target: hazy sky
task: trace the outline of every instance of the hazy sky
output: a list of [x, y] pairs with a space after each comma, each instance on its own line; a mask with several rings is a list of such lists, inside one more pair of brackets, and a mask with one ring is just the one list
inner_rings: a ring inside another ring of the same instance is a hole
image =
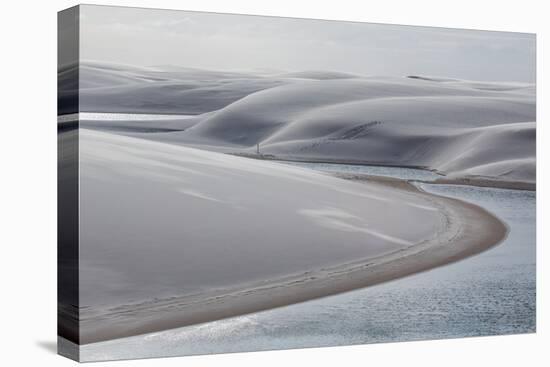
[[453, 77], [478, 80], [519, 81], [535, 82], [536, 39], [534, 34], [479, 31], [328, 21], [178, 11], [96, 6], [81, 6], [81, 58], [85, 59], [146, 66], [172, 65], [220, 70], [243, 70], [272, 69], [289, 71], [312, 70], [333, 70], [368, 75], [384, 75], [399, 76], [415, 74]]

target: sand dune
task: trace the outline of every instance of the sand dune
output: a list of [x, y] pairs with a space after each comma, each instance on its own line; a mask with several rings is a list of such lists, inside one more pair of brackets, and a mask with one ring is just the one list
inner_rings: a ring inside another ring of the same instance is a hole
[[262, 155], [283, 159], [412, 166], [433, 169], [454, 179], [481, 179], [493, 182], [535, 184], [535, 122], [536, 116], [535, 85], [522, 83], [481, 82], [429, 76], [389, 77], [369, 77], [329, 71], [310, 71], [287, 73], [244, 73], [211, 71], [174, 67], [138, 68], [85, 62], [81, 67], [81, 111], [194, 115], [193, 119], [176, 118], [146, 123], [84, 122], [84, 126], [97, 129], [108, 129], [155, 140], [225, 152], [254, 154], [259, 143]]
[[498, 180], [534, 183], [534, 165], [522, 167], [522, 160], [535, 158], [535, 97], [523, 88], [503, 91], [487, 91], [461, 84], [449, 87], [447, 83], [411, 80], [347, 80], [321, 81], [279, 87], [252, 94], [208, 116], [183, 133], [175, 133], [169, 140], [200, 144], [240, 146], [244, 150], [254, 151], [256, 144], [260, 144], [262, 153], [286, 159], [352, 162], [426, 167], [454, 177], [485, 176]]
[[[264, 279], [301, 271], [310, 267], [345, 262], [360, 258], [376, 256], [417, 243], [441, 230], [441, 215], [438, 207], [426, 200], [400, 191], [349, 182], [300, 168], [217, 153], [80, 129], [81, 213], [82, 221], [81, 240], [91, 244], [82, 248], [83, 267], [102, 267], [96, 261], [106, 261], [104, 269], [117, 269], [130, 279], [140, 279], [146, 283], [139, 287], [128, 287], [128, 293], [160, 283], [176, 287], [180, 292]], [[96, 297], [102, 287], [90, 287], [82, 302], [89, 306], [106, 299], [115, 304], [127, 297], [119, 288], [112, 294]], [[163, 279], [162, 269], [177, 270], [175, 279]], [[386, 220], [382, 213], [387, 213], [404, 225], [397, 228]], [[162, 248], [151, 248], [150, 242], [160, 238]], [[248, 269], [234, 266], [235, 261], [250, 263]], [[140, 262], [145, 258], [149, 259], [137, 269], [132, 266]], [[159, 261], [166, 265], [175, 261], [174, 266], [159, 266]], [[156, 274], [148, 280], [146, 274], [150, 271]], [[105, 250], [114, 255], [105, 258]], [[420, 217], [425, 219], [419, 223], [415, 221]], [[123, 220], [131, 214], [131, 221]], [[181, 278], [186, 280], [182, 289]]]
[[296, 78], [307, 79], [322, 80], [339, 79], [358, 78], [359, 76], [355, 74], [339, 72], [331, 71], [323, 71], [321, 70], [317, 71], [313, 71], [292, 72], [274, 75], [278, 77], [289, 78]]
[[223, 318], [306, 300], [373, 284], [453, 261], [483, 250], [497, 243], [506, 233], [505, 227], [497, 219], [480, 209], [466, 204], [425, 194], [390, 181], [358, 183], [295, 167], [101, 132], [80, 129], [80, 288], [85, 289], [80, 298], [80, 338], [82, 344]]
[[[194, 115], [219, 109], [251, 93], [291, 82], [291, 78], [267, 78], [259, 74], [220, 72], [182, 68], [145, 68], [90, 62], [82, 62], [78, 67], [80, 91], [80, 111], [87, 112], [153, 113]], [[59, 88], [62, 92], [59, 97], [61, 102], [74, 95], [74, 75], [77, 71], [76, 65], [60, 71]]]
[[[335, 80], [311, 81], [282, 86], [255, 93], [243, 98], [206, 118], [189, 133], [195, 136], [243, 144], [267, 143], [283, 139], [273, 139], [272, 135], [281, 133], [281, 129], [287, 129], [286, 140], [294, 140], [302, 138], [314, 138], [328, 135], [342, 128], [350, 128], [377, 120], [389, 120], [388, 122], [403, 122], [410, 126], [418, 124], [441, 125], [452, 123], [451, 127], [457, 127], [483, 125], [492, 122], [509, 122], [530, 121], [534, 119], [533, 101], [521, 95], [501, 95], [497, 93], [464, 88], [451, 88], [439, 83], [433, 85], [408, 79], [398, 80], [342, 79]], [[245, 139], [241, 137], [245, 131], [253, 135]], [[442, 115], [453, 120], [437, 121]], [[454, 116], [459, 111], [463, 112], [461, 116]], [[459, 119], [466, 116], [466, 122]], [[498, 118], [503, 116], [506, 120], [502, 121]], [[484, 115], [476, 116], [479, 111]], [[515, 112], [516, 106], [521, 111]], [[506, 113], [513, 113], [507, 118]], [[412, 109], [414, 116], [410, 115]]]

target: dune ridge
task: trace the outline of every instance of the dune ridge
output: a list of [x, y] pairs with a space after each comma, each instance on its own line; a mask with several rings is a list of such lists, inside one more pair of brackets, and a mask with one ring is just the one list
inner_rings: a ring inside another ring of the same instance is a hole
[[110, 130], [122, 134], [209, 150], [278, 159], [421, 167], [446, 175], [445, 180], [482, 181], [498, 186], [515, 185], [535, 189], [536, 114], [535, 85], [525, 83], [482, 82], [418, 75], [400, 77], [363, 76], [331, 71], [277, 72], [224, 72], [175, 67], [139, 68], [85, 61], [80, 67], [81, 82], [80, 99], [81, 112], [117, 112], [179, 115], [171, 119], [143, 122], [81, 121], [86, 128]]

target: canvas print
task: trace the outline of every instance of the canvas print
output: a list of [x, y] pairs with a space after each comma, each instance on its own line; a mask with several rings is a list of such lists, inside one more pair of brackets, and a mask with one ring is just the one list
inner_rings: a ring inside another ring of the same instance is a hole
[[93, 361], [345, 345], [536, 332], [535, 198], [536, 194], [536, 36], [531, 34], [103, 6], [82, 5], [59, 12], [58, 125], [59, 158], [58, 167], [58, 343], [59, 353], [79, 361]]

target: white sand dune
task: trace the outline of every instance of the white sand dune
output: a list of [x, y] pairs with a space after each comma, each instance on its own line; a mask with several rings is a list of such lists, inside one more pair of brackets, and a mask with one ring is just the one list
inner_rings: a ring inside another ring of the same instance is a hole
[[159, 138], [175, 142], [241, 147], [253, 151], [259, 143], [262, 153], [288, 159], [352, 162], [426, 167], [454, 177], [485, 176], [498, 180], [534, 183], [534, 164], [523, 167], [523, 160], [535, 160], [535, 99], [527, 86], [512, 85], [507, 88], [487, 91], [488, 86], [484, 83], [481, 89], [467, 84], [408, 79], [400, 80], [354, 79], [319, 81], [283, 86], [255, 93], [207, 116], [185, 132]]
[[310, 71], [287, 73], [245, 73], [212, 71], [174, 67], [139, 68], [88, 62], [81, 65], [81, 111], [195, 115], [192, 119], [176, 117], [151, 123], [84, 121], [83, 125], [90, 128], [115, 130], [132, 135], [151, 132], [140, 136], [150, 139], [212, 150], [236, 153], [254, 153], [259, 143], [263, 155], [282, 159], [411, 166], [432, 169], [455, 179], [473, 178], [501, 182], [535, 185], [535, 124], [536, 116], [535, 85], [522, 83], [481, 82], [429, 76], [389, 77], [369, 77], [329, 71]]
[[497, 243], [507, 230], [500, 222], [480, 209], [458, 202], [441, 199], [389, 183], [358, 183], [295, 167], [80, 128], [80, 290], [81, 343], [86, 343], [186, 325], [279, 306], [369, 285], [449, 262], [480, 251]]
[[[83, 62], [79, 65], [80, 111], [88, 112], [156, 113], [194, 115], [219, 109], [251, 93], [291, 82], [291, 78], [265, 78], [261, 74], [222, 72], [183, 68], [140, 68], [128, 66], [89, 62]], [[69, 89], [68, 83], [72, 82], [71, 73], [75, 72], [74, 68], [60, 72], [60, 90]]]
[[[441, 228], [441, 215], [438, 208], [425, 200], [403, 192], [350, 182], [294, 167], [104, 133], [81, 130], [80, 138], [82, 223], [81, 240], [90, 246], [81, 246], [83, 267], [92, 266], [96, 269], [117, 269], [125, 280], [140, 279], [145, 283], [140, 287], [128, 287], [128, 293], [161, 284], [183, 291], [205, 287], [217, 287], [264, 279], [302, 271], [309, 268], [374, 256], [406, 247], [432, 236]], [[82, 301], [87, 306], [106, 299], [115, 304], [127, 301], [125, 292], [117, 288], [115, 293], [100, 297], [95, 293], [105, 288], [90, 286]], [[390, 215], [403, 225], [396, 226], [385, 219]], [[164, 279], [161, 269], [168, 269], [170, 279]], [[105, 250], [113, 255], [105, 259]], [[182, 289], [181, 279], [186, 279]]]
[[320, 70], [318, 71], [310, 70], [312, 71], [292, 72], [280, 74], [276, 74], [275, 76], [281, 78], [291, 78], [310, 79], [319, 80], [342, 79], [356, 78], [361, 77], [355, 74], [339, 72], [331, 71], [324, 71]]

